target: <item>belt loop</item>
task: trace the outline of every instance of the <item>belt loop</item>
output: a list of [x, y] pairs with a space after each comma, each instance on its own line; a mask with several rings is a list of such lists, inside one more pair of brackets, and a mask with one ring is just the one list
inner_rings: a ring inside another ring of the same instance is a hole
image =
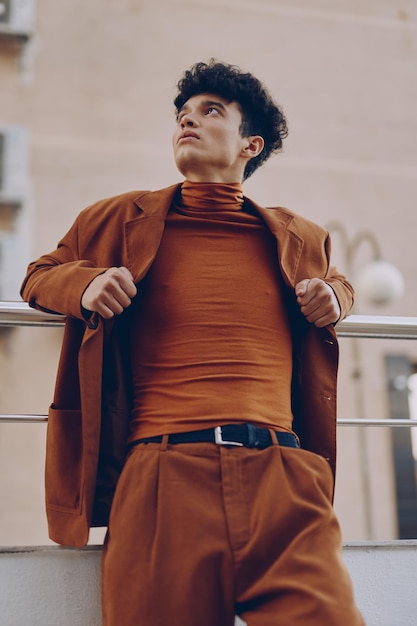
[[247, 425], [248, 435], [248, 447], [252, 448], [257, 446], [259, 445], [259, 441], [257, 440], [256, 433], [256, 427], [252, 424], [247, 422], [246, 427]]
[[278, 446], [279, 444], [276, 433], [275, 432], [273, 429], [268, 429], [270, 433], [273, 444]]
[[164, 434], [163, 436], [162, 434], [162, 438], [160, 450], [162, 451], [166, 451], [168, 447], [169, 436], [168, 434]]

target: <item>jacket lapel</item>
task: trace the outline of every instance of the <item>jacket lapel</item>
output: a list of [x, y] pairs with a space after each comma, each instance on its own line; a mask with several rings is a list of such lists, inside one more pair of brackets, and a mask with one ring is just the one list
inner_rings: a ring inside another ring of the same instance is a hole
[[304, 244], [304, 240], [293, 228], [293, 224], [294, 217], [291, 213], [279, 208], [265, 208], [258, 205], [252, 201], [250, 201], [269, 229], [277, 240], [277, 253], [280, 266], [284, 280], [289, 287], [294, 288], [298, 281], [299, 269], [299, 264]]
[[139, 282], [147, 272], [154, 259], [160, 244], [164, 228], [166, 216], [177, 192], [180, 187], [180, 183], [154, 192], [145, 192], [139, 195], [134, 201], [138, 209], [138, 216], [124, 223], [125, 250], [126, 254], [126, 265], [132, 274], [135, 283]]
[[[273, 208], [266, 208], [259, 206], [252, 202], [255, 208], [277, 240], [278, 258], [284, 280], [292, 289], [300, 281], [307, 278], [317, 277], [325, 280], [329, 271], [329, 262], [326, 238], [326, 231], [308, 220], [300, 217], [284, 208], [279, 207]], [[307, 240], [311, 245], [305, 246]]]
[[[138, 209], [138, 216], [124, 223], [124, 230], [126, 257], [126, 265], [131, 272], [135, 283], [139, 282], [145, 275], [152, 263], [159, 247], [163, 233], [166, 216], [176, 195], [181, 187], [181, 182], [169, 187], [153, 192], [142, 192], [134, 201]], [[246, 198], [245, 199], [258, 213], [277, 240], [277, 251], [279, 263], [285, 283], [293, 289], [299, 280], [315, 276], [325, 276], [327, 269], [323, 264], [323, 255], [318, 255], [313, 258], [302, 254], [304, 246], [304, 239], [298, 232], [295, 215], [283, 208], [265, 208]]]

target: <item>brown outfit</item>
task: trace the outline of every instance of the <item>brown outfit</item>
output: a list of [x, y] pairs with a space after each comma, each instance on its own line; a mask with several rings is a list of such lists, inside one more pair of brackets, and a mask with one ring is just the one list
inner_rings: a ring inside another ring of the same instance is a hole
[[[22, 287], [22, 295], [32, 306], [68, 315], [54, 399], [48, 422], [46, 498], [51, 539], [66, 545], [84, 545], [90, 525], [106, 525], [113, 489], [125, 459], [128, 420], [132, 409], [132, 391], [126, 387], [130, 377], [125, 368], [129, 364], [129, 309], [114, 321], [104, 322], [94, 314], [87, 325], [80, 307], [81, 295], [91, 280], [111, 266], [128, 266], [137, 284], [147, 273], [158, 252], [167, 213], [179, 188], [176, 186], [157, 192], [138, 192], [103, 201], [82, 212], [57, 249], [32, 264]], [[217, 476], [219, 484], [219, 458], [226, 460], [221, 474], [222, 499], [227, 495], [227, 485], [241, 502], [248, 520], [245, 528], [241, 510], [236, 509], [231, 518], [213, 520], [216, 529], [209, 541], [201, 527], [194, 540], [207, 546], [207, 561], [225, 559], [221, 567], [225, 586], [231, 574], [229, 557], [209, 545], [225, 537], [225, 522], [235, 565], [243, 558], [235, 583], [243, 617], [254, 608], [255, 599], [270, 593], [270, 585], [281, 595], [275, 580], [280, 566], [270, 568], [272, 579], [259, 570], [259, 587], [248, 579], [249, 571], [257, 572], [250, 560], [258, 550], [267, 557], [273, 545], [281, 564], [285, 563], [283, 541], [289, 554], [292, 547], [317, 540], [317, 549], [309, 549], [309, 556], [303, 557], [303, 548], [294, 563], [296, 574], [281, 589], [294, 588], [294, 602], [302, 598], [314, 616], [319, 600], [304, 592], [308, 578], [323, 574], [323, 582], [330, 585], [327, 598], [332, 596], [332, 578], [336, 573], [342, 592], [337, 597], [342, 607], [351, 607], [350, 626], [362, 623], [354, 608], [348, 584], [333, 547], [341, 541], [330, 503], [334, 484], [325, 461], [304, 451], [284, 450], [274, 445], [256, 457], [251, 480], [242, 466], [260, 450], [219, 450], [212, 445], [210, 455], [193, 453], [201, 444], [192, 444], [178, 462], [178, 483], [173, 469], [162, 475], [169, 478], [157, 484], [151, 481], [155, 466], [162, 477], [161, 468], [182, 454], [179, 446], [160, 455], [158, 445], [138, 446], [129, 456], [115, 500], [105, 556], [109, 565], [104, 570], [103, 583], [114, 599], [125, 597], [113, 572], [125, 567], [132, 567], [132, 575], [140, 577], [141, 586], [150, 575], [157, 588], [167, 592], [166, 607], [162, 596], [141, 609], [141, 623], [164, 624], [171, 609], [178, 610], [171, 623], [184, 626], [199, 624], [230, 624], [230, 596], [226, 593], [222, 610], [202, 598], [199, 605], [208, 615], [206, 621], [189, 615], [191, 604], [181, 608], [171, 604], [174, 595], [165, 588], [174, 573], [167, 574], [170, 565], [162, 556], [164, 543], [172, 536], [172, 546], [177, 546], [181, 555], [184, 546], [174, 538], [184, 534], [176, 520], [171, 527], [167, 511], [183, 519], [188, 504], [181, 499], [178, 487], [185, 476], [200, 471], [208, 456], [207, 478]], [[292, 408], [295, 428], [303, 446], [327, 460], [334, 471], [337, 343], [333, 327], [317, 329], [301, 316], [294, 295], [294, 287], [299, 280], [312, 277], [322, 278], [333, 287], [342, 309], [342, 319], [351, 307], [352, 289], [329, 265], [329, 234], [308, 221], [284, 209], [264, 209], [247, 200], [247, 205], [260, 216], [277, 240], [277, 259], [285, 287], [283, 292], [291, 325], [293, 347]], [[283, 489], [283, 472], [277, 471], [271, 481], [260, 478], [260, 462], [269, 455], [282, 465], [282, 459], [299, 453], [298, 462], [300, 470], [293, 484], [299, 484], [299, 492]], [[285, 526], [279, 531], [281, 544], [266, 529], [267, 518], [247, 503], [269, 500]], [[330, 609], [326, 618], [323, 612], [309, 622], [294, 614], [293, 621], [277, 621], [274, 624], [312, 624], [323, 626], [347, 623], [340, 618], [341, 613]], [[109, 603], [104, 604], [109, 624], [138, 625], [138, 615], [109, 616]], [[140, 504], [142, 498], [149, 502], [157, 493], [164, 501], [148, 514], [157, 517], [152, 524]], [[295, 539], [296, 518], [304, 519], [310, 509], [310, 530]], [[205, 495], [208, 485], [202, 485], [200, 499], [191, 498], [197, 509], [212, 509]], [[130, 554], [133, 544], [153, 559], [138, 560], [136, 571]], [[180, 577], [198, 579], [184, 554]], [[262, 621], [263, 608], [252, 614], [250, 625], [271, 624], [267, 617]], [[321, 466], [324, 475], [311, 483], [314, 465]], [[139, 476], [128, 470], [139, 458], [148, 460], [140, 463]], [[222, 509], [231, 505], [224, 500], [222, 505], [219, 492], [212, 496]], [[247, 545], [255, 550], [249, 558], [244, 546], [244, 538], [251, 537]], [[140, 580], [129, 577], [131, 595]], [[240, 497], [240, 485], [244, 483], [249, 487], [245, 497]], [[124, 549], [117, 540], [129, 537]], [[275, 615], [279, 607], [272, 603], [270, 609]], [[224, 622], [216, 616], [226, 610]], [[227, 459], [231, 460], [232, 471], [227, 470]], [[236, 539], [232, 522], [238, 525]], [[326, 561], [329, 565], [329, 573], [325, 575]], [[254, 545], [262, 537], [267, 541]]]

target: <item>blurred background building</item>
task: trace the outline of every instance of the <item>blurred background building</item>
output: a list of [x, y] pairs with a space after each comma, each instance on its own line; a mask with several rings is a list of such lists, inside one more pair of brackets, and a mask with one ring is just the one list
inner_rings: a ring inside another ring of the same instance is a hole
[[[156, 189], [181, 180], [171, 154], [171, 136], [174, 129], [173, 98], [177, 79], [192, 63], [213, 57], [238, 65], [261, 78], [286, 111], [290, 130], [283, 154], [271, 158], [245, 185], [246, 194], [264, 205], [283, 205], [331, 229], [335, 264], [363, 288], [357, 298], [355, 313], [415, 316], [417, 308], [416, 204], [417, 192], [417, 3], [407, 0], [191, 0], [0, 0], [0, 300], [19, 300], [19, 287], [29, 261], [52, 249], [82, 208], [98, 199], [133, 189]], [[416, 452], [409, 429], [340, 427], [338, 433], [339, 457], [336, 502], [345, 540], [417, 537]], [[341, 339], [339, 418], [379, 418], [416, 416], [417, 343], [401, 341]], [[0, 545], [48, 544], [43, 504], [44, 425], [0, 424]], [[46, 413], [51, 400], [62, 332], [51, 328], [0, 329], [0, 413]], [[384, 303], [375, 304], [375, 274], [362, 279], [363, 268], [381, 256], [401, 271]]]

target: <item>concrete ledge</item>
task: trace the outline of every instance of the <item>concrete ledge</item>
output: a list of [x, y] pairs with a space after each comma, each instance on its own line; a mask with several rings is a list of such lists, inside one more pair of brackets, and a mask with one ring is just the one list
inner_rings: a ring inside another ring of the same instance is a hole
[[0, 624], [11, 626], [101, 626], [100, 591], [100, 547], [88, 547], [82, 550], [69, 549], [52, 546], [45, 546], [4, 549], [0, 551]]
[[415, 626], [417, 622], [417, 540], [402, 540], [404, 541], [351, 543], [344, 546], [344, 559], [352, 578], [357, 603], [368, 626]]
[[[0, 622], [6, 626], [93, 626], [101, 626], [100, 595], [100, 546], [93, 546], [80, 550], [47, 546], [0, 549]], [[417, 613], [417, 541], [395, 541], [397, 542], [345, 544], [344, 549], [344, 559], [352, 577], [357, 601], [368, 626], [415, 626]]]

